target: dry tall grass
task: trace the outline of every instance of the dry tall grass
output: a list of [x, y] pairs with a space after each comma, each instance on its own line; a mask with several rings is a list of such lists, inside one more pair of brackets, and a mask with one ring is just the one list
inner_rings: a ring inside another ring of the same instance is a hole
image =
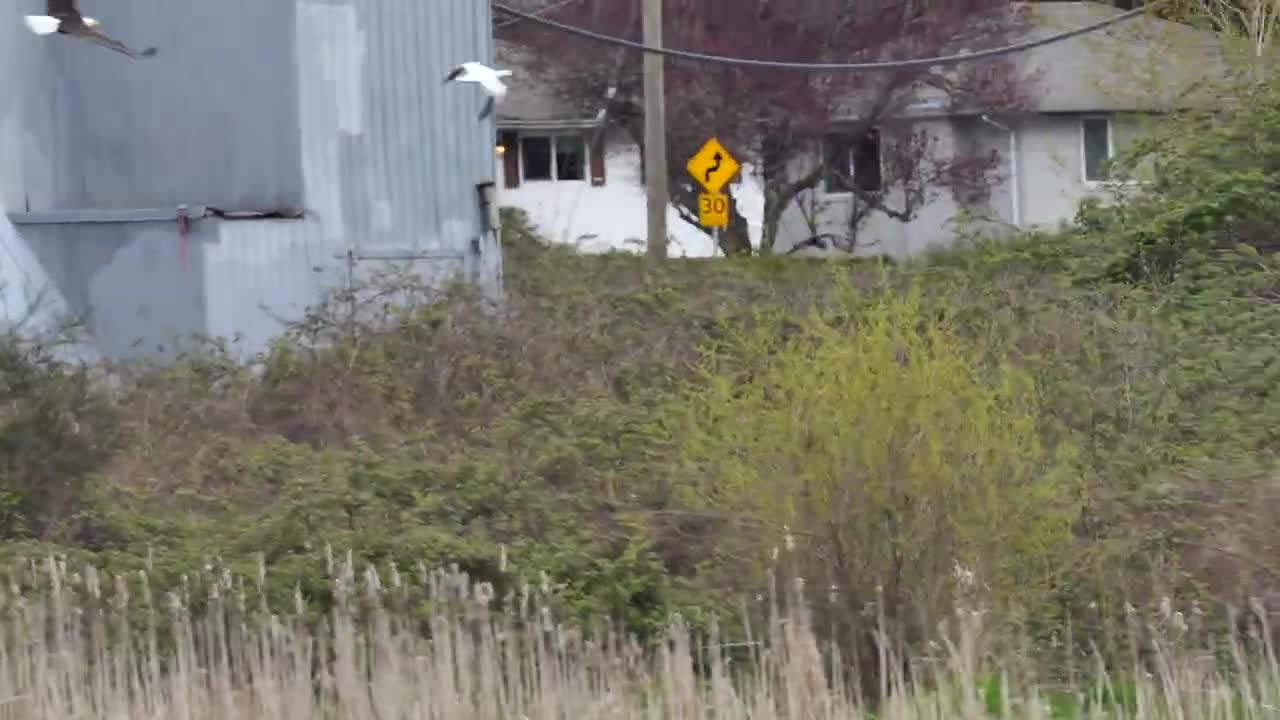
[[[213, 569], [207, 589], [197, 593], [194, 582], [156, 602], [144, 576], [105, 578], [89, 567], [77, 572], [56, 559], [18, 566], [3, 591], [3, 623], [0, 627], [0, 718], [33, 720], [155, 718], [191, 720], [462, 718], [584, 719], [629, 718], [758, 718], [762, 720], [877, 717], [882, 719], [987, 717], [1048, 718], [1050, 707], [1034, 684], [1021, 687], [982, 653], [980, 614], [970, 612], [954, 645], [946, 640], [940, 669], [913, 683], [890, 671], [886, 695], [874, 714], [831, 678], [842, 676], [838, 654], [826, 651], [810, 628], [802, 603], [790, 615], [775, 614], [740, 668], [714, 637], [699, 638], [675, 618], [667, 642], [646, 649], [612, 631], [590, 636], [555, 624], [534, 590], [512, 597], [506, 610], [497, 610], [490, 585], [470, 583], [464, 574], [418, 568], [414, 583], [393, 568], [386, 583], [370, 568], [359, 578], [349, 559], [334, 569], [335, 609], [327, 620], [309, 624], [300, 613], [275, 615], [243, 583]], [[1128, 710], [1099, 706], [1078, 716], [1198, 719], [1271, 717], [1280, 693], [1280, 669], [1269, 651], [1262, 663], [1249, 664], [1238, 644], [1230, 645], [1236, 660], [1231, 673], [1174, 644], [1156, 643], [1148, 671], [1137, 672], [1135, 704]], [[1080, 698], [1106, 689], [1106, 679], [1074, 689]], [[991, 706], [992, 689], [1010, 701]], [[157, 613], [167, 613], [172, 624], [156, 622]], [[885, 667], [895, 665], [891, 652], [884, 653]]]

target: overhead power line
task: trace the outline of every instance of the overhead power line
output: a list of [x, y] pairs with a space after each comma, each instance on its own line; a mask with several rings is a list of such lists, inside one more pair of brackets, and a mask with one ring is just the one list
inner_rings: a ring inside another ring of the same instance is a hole
[[909, 60], [857, 63], [811, 63], [764, 60], [723, 56], [651, 46], [619, 37], [599, 33], [555, 21], [532, 13], [516, 10], [501, 3], [492, 3], [493, 8], [510, 16], [565, 33], [605, 44], [673, 58], [705, 63], [749, 67], [805, 71], [882, 71], [956, 64], [1006, 55], [1060, 42], [1078, 36], [1093, 32], [1135, 17], [1163, 4], [1166, 0], [1159, 0], [1144, 7], [1137, 8], [1098, 22], [1030, 41], [978, 51]]

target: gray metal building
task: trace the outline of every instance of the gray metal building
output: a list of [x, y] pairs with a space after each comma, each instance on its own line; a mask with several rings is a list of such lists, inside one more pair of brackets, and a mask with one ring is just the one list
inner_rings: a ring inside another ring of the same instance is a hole
[[87, 314], [95, 351], [109, 357], [171, 356], [192, 333], [239, 339], [242, 353], [260, 351], [281, 328], [274, 317], [295, 317], [351, 275], [386, 262], [407, 263], [435, 278], [462, 272], [495, 297], [501, 293], [501, 254], [483, 198], [495, 175], [493, 120], [477, 120], [484, 98], [474, 85], [441, 84], [451, 65], [470, 59], [490, 63], [494, 53], [489, 0], [81, 0], [82, 13], [100, 20], [102, 31], [134, 47], [157, 46], [158, 56], [140, 61], [67, 36], [36, 37], [19, 15], [44, 13], [44, 0], [19, 0], [0, 24], [0, 319], [22, 316], [38, 298], [40, 319], [55, 313]]

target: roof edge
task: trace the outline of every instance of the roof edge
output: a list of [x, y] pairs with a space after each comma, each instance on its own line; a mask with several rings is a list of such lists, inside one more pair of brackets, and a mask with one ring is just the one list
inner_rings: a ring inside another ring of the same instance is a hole
[[500, 130], [518, 130], [522, 129], [537, 130], [578, 130], [594, 129], [601, 124], [596, 118], [582, 119], [567, 118], [567, 119], [526, 120], [520, 119], [499, 119], [496, 124]]

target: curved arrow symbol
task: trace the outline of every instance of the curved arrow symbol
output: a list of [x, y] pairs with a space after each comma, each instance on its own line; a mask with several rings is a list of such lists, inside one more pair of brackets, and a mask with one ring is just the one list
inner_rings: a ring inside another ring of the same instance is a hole
[[721, 152], [716, 152], [713, 156], [714, 164], [706, 170], [704, 180], [706, 182], [710, 182], [710, 180], [712, 173], [718, 170], [721, 166], [723, 158]]

